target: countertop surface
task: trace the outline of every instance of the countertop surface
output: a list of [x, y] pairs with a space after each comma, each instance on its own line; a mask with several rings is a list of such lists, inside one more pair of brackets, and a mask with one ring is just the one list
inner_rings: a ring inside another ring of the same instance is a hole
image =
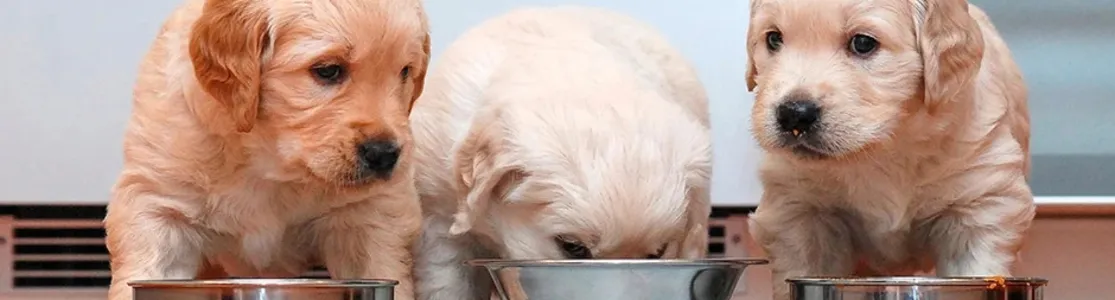
[[1115, 205], [1115, 196], [1035, 196], [1035, 202], [1040, 205]]

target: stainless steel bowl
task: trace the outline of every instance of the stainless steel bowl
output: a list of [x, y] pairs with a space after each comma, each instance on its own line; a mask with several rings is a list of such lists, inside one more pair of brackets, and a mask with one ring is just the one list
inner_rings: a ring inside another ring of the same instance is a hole
[[485, 267], [493, 279], [498, 293], [503, 300], [569, 300], [574, 299], [625, 300], [677, 300], [682, 299], [705, 300], [729, 300], [742, 273], [747, 266], [768, 263], [762, 259], [707, 259], [703, 260], [534, 260], [530, 261], [500, 260], [472, 260], [469, 265]]
[[129, 285], [134, 288], [134, 300], [281, 300], [389, 300], [393, 299], [394, 288], [397, 282], [390, 280], [329, 280], [307, 279], [229, 279], [225, 280], [162, 280], [129, 282]]
[[792, 299], [799, 300], [1039, 300], [1043, 299], [1043, 290], [1048, 281], [1038, 278], [1004, 277], [951, 277], [947, 278], [929, 277], [876, 277], [854, 278], [831, 278], [816, 277], [812, 278], [793, 278], [786, 280], [791, 287]]

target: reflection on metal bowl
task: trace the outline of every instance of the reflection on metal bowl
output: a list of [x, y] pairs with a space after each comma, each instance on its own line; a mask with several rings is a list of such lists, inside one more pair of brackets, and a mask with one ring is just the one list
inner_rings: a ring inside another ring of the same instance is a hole
[[768, 263], [762, 259], [707, 259], [701, 260], [473, 260], [468, 264], [487, 268], [502, 300], [568, 300], [572, 299], [645, 300], [676, 300], [681, 299], [704, 300], [729, 300], [741, 275], [747, 266]]
[[1044, 287], [1048, 281], [1038, 278], [998, 277], [872, 277], [854, 278], [800, 277], [786, 280], [791, 287], [792, 299], [797, 300], [1042, 300]]
[[128, 284], [134, 288], [134, 300], [281, 300], [392, 300], [396, 281], [388, 280], [328, 280], [306, 279], [230, 279], [226, 280], [160, 280], [131, 282]]

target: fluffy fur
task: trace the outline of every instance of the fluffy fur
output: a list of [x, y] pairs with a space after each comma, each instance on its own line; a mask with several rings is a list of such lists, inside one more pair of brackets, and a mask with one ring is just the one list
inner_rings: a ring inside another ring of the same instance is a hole
[[[413, 180], [408, 112], [422, 89], [429, 49], [426, 20], [420, 1], [354, 0], [188, 0], [168, 18], [142, 63], [135, 88], [133, 113], [125, 137], [125, 164], [114, 190], [105, 221], [113, 274], [109, 300], [132, 299], [128, 281], [147, 279], [190, 279], [202, 274], [280, 277], [299, 275], [314, 263], [324, 263], [334, 278], [379, 278], [400, 280], [395, 299], [412, 299], [411, 246], [419, 234], [421, 215]], [[402, 150], [392, 168], [379, 167], [374, 175], [358, 156], [360, 146], [370, 141], [393, 145]], [[322, 68], [339, 65], [340, 76], [322, 76]]]
[[417, 180], [426, 219], [416, 264], [419, 299], [488, 299], [487, 277], [462, 263], [474, 258], [555, 259], [571, 257], [563, 252], [563, 240], [584, 245], [594, 258], [644, 258], [650, 256], [697, 258], [706, 255], [711, 150], [706, 95], [693, 69], [655, 30], [631, 18], [594, 8], [572, 7], [522, 8], [479, 24], [454, 42], [431, 72], [427, 89], [411, 116], [416, 143]]
[[[760, 172], [765, 191], [758, 209], [751, 217], [751, 233], [772, 258], [776, 299], [787, 299], [786, 277], [897, 274], [934, 270], [941, 276], [1008, 275], [1035, 211], [1029, 184], [1029, 122], [1026, 87], [1007, 47], [984, 12], [962, 0], [753, 0], [748, 46], [750, 56], [749, 89], [757, 87], [752, 119], [754, 136], [767, 153]], [[778, 126], [778, 106], [793, 100], [811, 101], [820, 107], [820, 119], [806, 131], [795, 133]], [[850, 50], [851, 40], [857, 33], [873, 37], [879, 44], [875, 52], [863, 56]], [[768, 48], [767, 38], [771, 32], [781, 33], [781, 47]]]

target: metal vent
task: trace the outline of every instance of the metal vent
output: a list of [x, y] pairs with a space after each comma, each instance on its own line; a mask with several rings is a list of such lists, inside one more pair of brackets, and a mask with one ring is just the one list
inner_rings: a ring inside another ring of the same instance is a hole
[[103, 287], [108, 285], [110, 279], [108, 257], [104, 242], [104, 232], [99, 221], [95, 220], [15, 220], [11, 223], [12, 233], [9, 242], [12, 246], [12, 261], [11, 284], [13, 288]]
[[726, 250], [728, 242], [727, 226], [727, 220], [723, 219], [710, 219], [708, 231], [709, 232], [708, 249], [708, 256], [711, 257], [717, 258], [726, 256]]

